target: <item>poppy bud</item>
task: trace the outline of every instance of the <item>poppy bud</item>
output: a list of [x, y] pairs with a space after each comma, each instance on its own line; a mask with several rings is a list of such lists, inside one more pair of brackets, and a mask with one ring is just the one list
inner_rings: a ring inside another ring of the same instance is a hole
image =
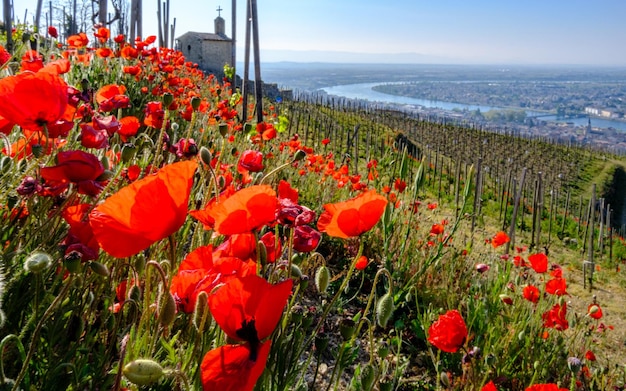
[[138, 286], [133, 284], [130, 288], [128, 294], [129, 301], [130, 300], [134, 300], [132, 301], [139, 302], [141, 299], [141, 288]]
[[40, 144], [33, 144], [31, 148], [32, 154], [37, 158], [41, 157], [43, 154], [44, 150], [42, 145]]
[[377, 353], [380, 359], [383, 360], [388, 356], [390, 349], [389, 351], [389, 346], [387, 342], [383, 340], [378, 344], [378, 348]]
[[162, 326], [167, 326], [171, 324], [174, 320], [176, 316], [176, 304], [175, 300], [173, 296], [170, 292], [163, 292], [161, 300], [161, 306], [159, 309], [159, 313], [158, 319]]
[[28, 272], [35, 273], [39, 273], [45, 270], [51, 265], [53, 260], [51, 256], [47, 253], [39, 251], [35, 251], [29, 255], [26, 259], [24, 263], [24, 269]]
[[248, 123], [247, 122], [244, 126], [243, 130], [246, 135], [250, 133], [253, 129], [252, 124]]
[[512, 305], [513, 303], [513, 301], [511, 297], [507, 294], [500, 294], [499, 297], [502, 302], [508, 305]]
[[339, 326], [341, 336], [347, 341], [348, 340], [354, 335], [355, 329], [356, 324], [355, 324], [354, 320], [353, 320], [349, 318], [345, 318], [340, 321]]
[[11, 169], [12, 165], [12, 159], [8, 156], [3, 156], [1, 160], [0, 158], [0, 170], [3, 172], [1, 173], [6, 173]]
[[200, 148], [200, 157], [203, 163], [209, 166], [210, 166], [212, 158], [212, 156], [211, 152], [204, 146]]
[[441, 384], [446, 388], [448, 388], [450, 385], [450, 379], [448, 374], [446, 373], [448, 372], [441, 372], [440, 377]]
[[265, 266], [267, 263], [268, 258], [267, 253], [267, 249], [264, 242], [260, 240], [257, 243], [257, 262], [261, 264], [259, 265]]
[[393, 388], [393, 382], [389, 381], [383, 381], [379, 382], [379, 390], [382, 391], [391, 391]]
[[361, 385], [363, 390], [367, 391], [371, 390], [376, 376], [376, 368], [372, 365], [368, 363], [363, 367], [360, 375]]
[[199, 106], [200, 106], [201, 100], [199, 97], [195, 96], [191, 98], [190, 103], [193, 110], [198, 110]]
[[228, 125], [226, 124], [220, 124], [218, 127], [219, 132], [222, 137], [226, 137], [226, 136], [228, 133]]
[[106, 265], [103, 264], [98, 262], [93, 262], [93, 261], [89, 263], [89, 265], [94, 272], [99, 275], [105, 277], [109, 277], [110, 273]]
[[301, 150], [299, 150], [295, 153], [293, 161], [295, 162], [303, 160], [306, 156], [307, 155], [305, 151]]
[[163, 105], [165, 108], [169, 107], [172, 103], [174, 98], [172, 94], [170, 93], [165, 93], [163, 96]]
[[387, 324], [393, 313], [394, 309], [394, 304], [392, 295], [388, 292], [383, 295], [383, 296], [379, 298], [376, 309], [377, 321], [378, 325], [384, 328]]
[[302, 279], [302, 272], [301, 270], [297, 265], [292, 263], [291, 266], [291, 274], [292, 276], [300, 279], [301, 277]]
[[212, 317], [210, 311], [208, 307], [208, 295], [205, 291], [201, 291], [198, 295], [196, 299], [196, 303], [193, 316], [193, 323], [199, 333], [201, 333], [211, 325]]
[[115, 176], [115, 175], [116, 174], [109, 170], [105, 170], [103, 173], [96, 178], [96, 181], [101, 182], [107, 181], [111, 179]]
[[124, 376], [132, 383], [138, 385], [149, 385], [159, 380], [164, 374], [164, 370], [158, 363], [150, 359], [137, 359], [130, 362], [124, 366], [123, 371]]
[[317, 269], [315, 276], [315, 284], [317, 289], [319, 293], [325, 294], [330, 282], [330, 273], [328, 269], [324, 264]]
[[127, 143], [123, 145], [121, 152], [121, 158], [122, 162], [126, 163], [128, 162], [135, 156], [137, 149], [135, 145], [131, 143]]

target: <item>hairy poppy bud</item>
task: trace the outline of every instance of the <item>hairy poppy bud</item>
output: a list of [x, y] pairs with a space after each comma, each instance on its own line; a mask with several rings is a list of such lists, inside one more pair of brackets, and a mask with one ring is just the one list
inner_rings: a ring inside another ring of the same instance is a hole
[[392, 295], [388, 292], [383, 295], [383, 296], [379, 298], [376, 309], [377, 322], [380, 327], [386, 327], [387, 324], [393, 313], [394, 309], [394, 304]]
[[302, 278], [302, 272], [300, 268], [295, 264], [292, 263], [291, 266], [291, 275], [294, 277], [298, 278]]
[[198, 295], [196, 299], [196, 303], [193, 316], [193, 323], [200, 334], [211, 325], [212, 317], [210, 311], [208, 307], [208, 295], [205, 291], [201, 291]]
[[174, 320], [176, 316], [176, 304], [175, 300], [173, 296], [170, 292], [164, 292], [160, 301], [162, 306], [159, 309], [159, 321], [162, 326], [167, 326], [171, 324]]
[[124, 376], [132, 383], [138, 385], [149, 385], [159, 380], [164, 374], [163, 368], [156, 362], [150, 359], [137, 359], [130, 362], [124, 366], [123, 371]]
[[130, 288], [128, 294], [129, 301], [130, 300], [132, 300], [136, 302], [139, 302], [141, 298], [141, 288], [138, 286], [133, 284]]
[[29, 272], [35, 273], [39, 273], [44, 271], [51, 265], [53, 260], [51, 256], [47, 253], [39, 251], [35, 251], [28, 256], [24, 262], [24, 269]]
[[321, 293], [325, 293], [329, 285], [330, 281], [330, 273], [328, 269], [325, 265], [321, 265], [317, 270], [315, 274], [315, 283], [317, 290]]
[[127, 143], [122, 146], [121, 154], [121, 158], [122, 162], [126, 163], [130, 161], [135, 155], [137, 149], [135, 145], [131, 143]]
[[94, 272], [99, 275], [105, 277], [109, 277], [110, 273], [106, 265], [103, 264], [98, 262], [93, 262], [93, 261], [89, 263], [89, 265]]
[[203, 163], [210, 166], [212, 158], [212, 156], [211, 152], [204, 146], [200, 148], [200, 157]]
[[373, 384], [376, 377], [376, 368], [372, 365], [368, 363], [363, 367], [360, 375], [361, 385], [363, 390], [368, 391], [372, 389]]

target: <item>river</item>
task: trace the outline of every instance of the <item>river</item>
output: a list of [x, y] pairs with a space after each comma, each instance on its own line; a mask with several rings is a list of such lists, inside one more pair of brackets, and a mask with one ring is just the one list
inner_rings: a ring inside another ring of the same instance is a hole
[[[456, 109], [473, 111], [478, 110], [485, 112], [492, 110], [507, 110], [507, 108], [492, 106], [476, 105], [472, 105], [450, 102], [414, 98], [387, 94], [372, 90], [372, 87], [386, 83], [363, 83], [343, 85], [321, 88], [326, 94], [355, 99], [366, 100], [374, 102], [379, 102], [412, 105], [417, 105], [429, 108], [439, 108], [445, 110], [452, 110]], [[563, 119], [555, 117], [557, 115], [545, 116], [546, 112], [539, 112], [526, 110], [527, 116], [533, 116], [542, 115], [541, 120], [556, 122], [564, 122], [573, 123], [579, 126], [587, 126], [588, 122], [588, 117]], [[613, 128], [621, 131], [626, 132], [626, 122], [591, 117], [591, 126], [597, 128]]]

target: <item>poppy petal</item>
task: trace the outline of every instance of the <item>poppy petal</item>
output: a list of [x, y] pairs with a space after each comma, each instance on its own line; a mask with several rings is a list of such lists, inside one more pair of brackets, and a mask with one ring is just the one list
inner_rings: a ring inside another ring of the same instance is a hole
[[192, 160], [171, 164], [159, 170], [157, 174], [146, 177], [123, 188], [95, 208], [90, 215], [90, 223], [100, 246], [109, 254], [119, 258], [131, 256], [147, 248], [153, 243], [166, 237], [177, 231], [184, 222], [187, 214], [187, 205], [193, 181], [193, 176], [198, 164]]
[[249, 344], [239, 345], [227, 345], [211, 350], [205, 355], [201, 364], [201, 375], [203, 390], [208, 391], [218, 390], [223, 391], [251, 391], [254, 387], [258, 379], [265, 369], [265, 365], [271, 348], [271, 340], [259, 345], [256, 360], [250, 360], [251, 353]]

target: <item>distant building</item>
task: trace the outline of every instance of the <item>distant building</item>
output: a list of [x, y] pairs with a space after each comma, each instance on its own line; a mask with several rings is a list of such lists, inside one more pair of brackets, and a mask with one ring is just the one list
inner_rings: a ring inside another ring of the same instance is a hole
[[223, 75], [223, 71], [224, 65], [228, 64], [232, 65], [233, 40], [225, 35], [225, 21], [220, 15], [214, 20], [215, 33], [191, 32], [187, 32], [176, 39], [176, 49], [183, 53], [187, 61], [197, 63], [199, 68], [208, 73], [213, 73], [217, 75]]

